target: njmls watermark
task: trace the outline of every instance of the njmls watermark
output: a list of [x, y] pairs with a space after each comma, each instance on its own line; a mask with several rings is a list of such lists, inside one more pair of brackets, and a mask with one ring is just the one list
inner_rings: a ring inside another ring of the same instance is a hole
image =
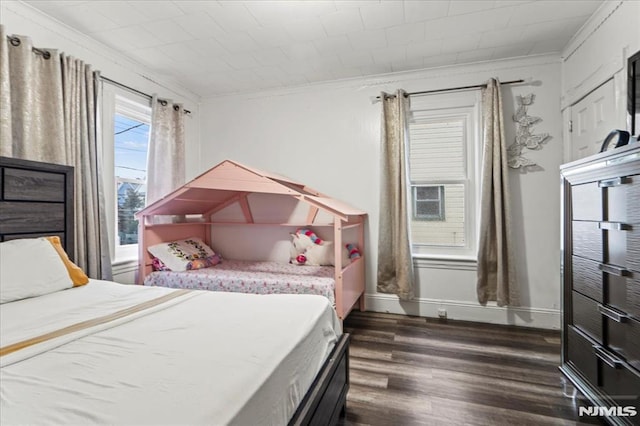
[[602, 406], [590, 406], [586, 407], [582, 406], [579, 406], [579, 416], [618, 417], [632, 417], [638, 414], [636, 407], [632, 406], [623, 406], [625, 407], [617, 406], [612, 407]]

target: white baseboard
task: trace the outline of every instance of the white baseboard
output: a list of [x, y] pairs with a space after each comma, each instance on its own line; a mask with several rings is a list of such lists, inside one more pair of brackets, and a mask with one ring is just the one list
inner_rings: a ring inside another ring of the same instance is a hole
[[397, 296], [384, 294], [365, 294], [366, 311], [382, 312], [416, 316], [438, 318], [438, 309], [446, 309], [447, 319], [499, 324], [548, 329], [561, 329], [561, 311], [556, 309], [525, 307], [498, 307], [495, 303], [484, 306], [474, 302], [441, 300], [420, 298], [410, 301], [400, 301]]

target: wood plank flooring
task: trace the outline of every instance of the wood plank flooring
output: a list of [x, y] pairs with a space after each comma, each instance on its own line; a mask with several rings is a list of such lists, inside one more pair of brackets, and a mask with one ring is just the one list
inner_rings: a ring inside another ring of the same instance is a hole
[[352, 312], [344, 323], [345, 331], [351, 334], [350, 357], [350, 390], [347, 397], [346, 417], [342, 421], [341, 425], [514, 425], [571, 425], [580, 424], [574, 399], [564, 397], [560, 371], [560, 332], [554, 331], [432, 319], [368, 312]]

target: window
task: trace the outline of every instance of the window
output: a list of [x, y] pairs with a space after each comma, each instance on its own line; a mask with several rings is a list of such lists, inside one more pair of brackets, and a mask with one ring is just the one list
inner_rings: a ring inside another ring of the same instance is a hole
[[146, 195], [146, 171], [151, 115], [150, 103], [148, 99], [105, 84], [103, 88], [103, 142], [105, 199], [107, 206], [107, 215], [109, 223], [110, 241], [114, 263], [135, 259], [137, 255], [138, 231], [138, 222], [135, 218], [135, 213], [144, 207]]
[[435, 186], [421, 185], [412, 185], [413, 197], [413, 216], [414, 220], [444, 221], [444, 186], [442, 185]]
[[479, 183], [476, 173], [477, 156], [480, 152], [479, 119], [479, 94], [475, 92], [461, 92], [441, 94], [412, 98], [409, 121], [409, 147], [408, 152], [411, 205], [410, 230], [414, 253], [420, 255], [439, 256], [475, 256], [476, 242], [476, 202], [479, 189]]
[[117, 196], [117, 226], [116, 245], [138, 244], [138, 222], [133, 215], [145, 206], [146, 182], [146, 165], [148, 149], [149, 127], [150, 116], [141, 117], [130, 112], [126, 106], [116, 98], [116, 111], [114, 123], [114, 151], [115, 185]]

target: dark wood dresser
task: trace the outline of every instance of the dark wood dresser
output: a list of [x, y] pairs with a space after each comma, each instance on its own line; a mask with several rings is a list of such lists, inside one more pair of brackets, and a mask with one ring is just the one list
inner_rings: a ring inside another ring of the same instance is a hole
[[561, 371], [585, 398], [584, 407], [598, 407], [602, 418], [611, 424], [640, 425], [640, 144], [636, 143], [561, 166], [562, 187], [563, 255], [563, 338]]

